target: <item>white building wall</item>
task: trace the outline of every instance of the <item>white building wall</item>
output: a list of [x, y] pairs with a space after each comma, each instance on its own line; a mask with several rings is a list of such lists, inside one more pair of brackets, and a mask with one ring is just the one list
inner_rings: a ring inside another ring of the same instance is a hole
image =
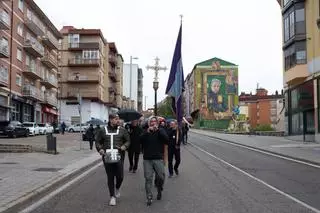
[[132, 64], [131, 71], [132, 71], [131, 78], [131, 98], [130, 95], [130, 64], [123, 64], [123, 96], [128, 97], [132, 100], [134, 100], [135, 101], [134, 108], [137, 109], [138, 97], [138, 68], [139, 68], [137, 64]]

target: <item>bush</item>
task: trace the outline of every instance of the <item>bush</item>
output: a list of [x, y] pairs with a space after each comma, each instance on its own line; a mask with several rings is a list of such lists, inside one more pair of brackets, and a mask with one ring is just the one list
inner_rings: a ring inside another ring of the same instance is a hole
[[254, 130], [255, 131], [274, 131], [274, 130], [271, 126], [270, 124], [260, 124], [262, 125], [258, 125]]

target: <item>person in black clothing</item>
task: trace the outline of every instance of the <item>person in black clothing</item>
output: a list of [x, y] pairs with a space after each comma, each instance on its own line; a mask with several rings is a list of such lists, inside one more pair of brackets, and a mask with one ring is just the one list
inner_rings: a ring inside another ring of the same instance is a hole
[[131, 122], [131, 125], [129, 129], [130, 139], [130, 145], [128, 151], [129, 165], [130, 163], [129, 171], [135, 173], [138, 167], [139, 157], [141, 150], [140, 136], [142, 135], [143, 131], [143, 130], [139, 125], [138, 127], [138, 122], [139, 121], [135, 120]]
[[189, 127], [188, 123], [184, 122], [182, 124], [182, 141], [185, 146], [187, 144], [188, 136]]
[[[182, 136], [181, 132], [178, 127], [176, 121], [171, 121], [170, 123], [170, 127], [168, 130], [169, 141], [168, 148], [168, 161], [169, 177], [170, 179], [173, 175], [173, 170], [174, 170], [176, 175], [180, 174], [179, 173], [178, 167], [179, 167], [181, 160], [180, 150], [180, 146], [182, 138]], [[175, 158], [175, 163], [173, 167], [173, 164], [173, 158]]]
[[94, 131], [93, 124], [90, 124], [90, 125], [86, 132], [86, 138], [88, 139], [90, 146], [90, 150], [94, 149], [93, 148], [94, 135]]
[[141, 136], [140, 140], [142, 145], [144, 162], [143, 163], [144, 169], [145, 185], [147, 200], [147, 205], [151, 205], [153, 197], [152, 192], [152, 185], [154, 173], [156, 177], [156, 185], [158, 194], [157, 195], [157, 200], [160, 200], [162, 196], [163, 185], [165, 180], [165, 166], [167, 158], [167, 146], [169, 138], [165, 130], [158, 127], [158, 122], [156, 117], [152, 117], [149, 121], [149, 126], [147, 130]]

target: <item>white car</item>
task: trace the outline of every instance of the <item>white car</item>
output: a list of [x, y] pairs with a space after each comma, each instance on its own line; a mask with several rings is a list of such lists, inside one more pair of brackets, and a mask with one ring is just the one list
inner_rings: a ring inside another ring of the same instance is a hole
[[39, 129], [38, 125], [34, 122], [23, 122], [23, 126], [29, 129], [29, 135], [36, 136], [34, 135], [39, 135]]
[[45, 123], [40, 123], [38, 124], [39, 128], [39, 134], [43, 134], [42, 135], [53, 133], [53, 126], [49, 125], [51, 124]]
[[[76, 124], [69, 126], [67, 130], [69, 132], [80, 132], [80, 124]], [[85, 127], [89, 126], [86, 124], [81, 124], [81, 130], [84, 131]]]

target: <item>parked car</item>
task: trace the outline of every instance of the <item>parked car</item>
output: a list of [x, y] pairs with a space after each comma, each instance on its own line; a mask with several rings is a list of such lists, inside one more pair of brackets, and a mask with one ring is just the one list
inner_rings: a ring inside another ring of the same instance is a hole
[[43, 134], [42, 135], [53, 133], [54, 129], [52, 128], [54, 127], [47, 123], [40, 123], [38, 124], [39, 128], [39, 134]]
[[[69, 126], [67, 130], [69, 132], [80, 132], [80, 124], [76, 124]], [[86, 124], [81, 124], [81, 130], [84, 131], [85, 127], [89, 126]]]
[[34, 135], [39, 135], [39, 126], [34, 122], [23, 122], [23, 126], [29, 129], [29, 135], [36, 136]]
[[18, 121], [0, 121], [0, 135], [8, 136], [9, 137], [14, 138], [18, 136], [23, 136], [28, 137], [29, 135], [29, 129], [25, 127]]

